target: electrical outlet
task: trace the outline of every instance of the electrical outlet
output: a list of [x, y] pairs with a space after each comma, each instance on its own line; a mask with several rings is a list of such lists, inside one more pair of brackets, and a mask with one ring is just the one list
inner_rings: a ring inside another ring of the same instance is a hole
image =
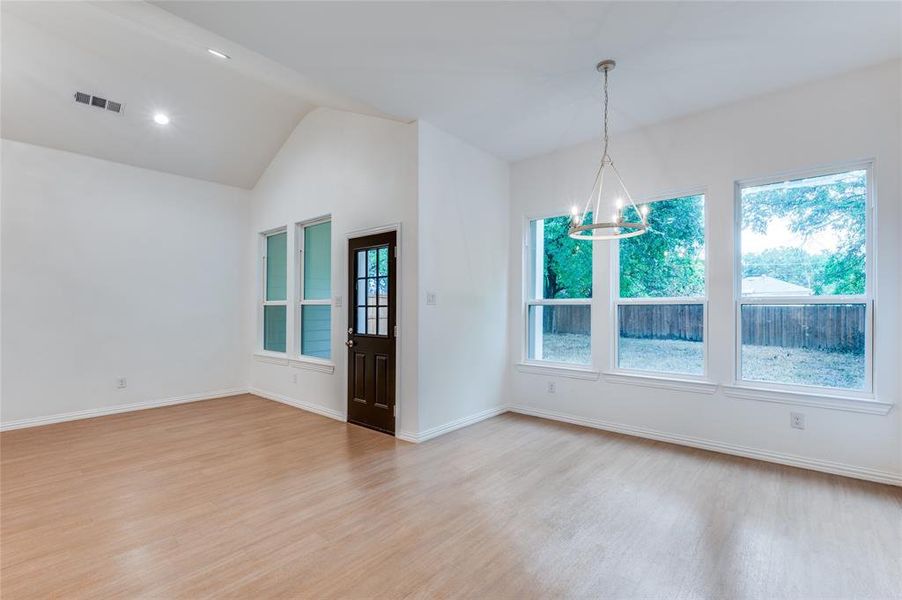
[[292, 374], [292, 380], [294, 384], [297, 384], [298, 382], [298, 377], [296, 373]]
[[547, 392], [551, 394], [555, 393], [556, 391], [556, 383], [553, 381], [548, 381], [547, 386]]
[[803, 430], [805, 429], [805, 416], [803, 413], [791, 412], [790, 415], [790, 423], [792, 428]]
[[127, 386], [127, 378], [125, 377], [119, 377], [116, 381], [116, 385], [117, 389], [125, 389]]

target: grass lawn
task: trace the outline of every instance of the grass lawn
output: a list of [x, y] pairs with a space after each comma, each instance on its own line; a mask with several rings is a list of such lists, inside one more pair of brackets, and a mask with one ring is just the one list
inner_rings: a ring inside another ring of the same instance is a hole
[[[769, 346], [746, 346], [742, 348], [743, 378], [747, 380], [853, 389], [864, 388], [865, 358], [863, 354], [858, 354]], [[619, 368], [671, 373], [701, 375], [703, 358], [702, 343], [679, 340], [664, 340], [621, 338], [619, 346]], [[543, 359], [551, 361], [590, 365], [590, 339], [588, 335], [572, 334], [543, 334]]]

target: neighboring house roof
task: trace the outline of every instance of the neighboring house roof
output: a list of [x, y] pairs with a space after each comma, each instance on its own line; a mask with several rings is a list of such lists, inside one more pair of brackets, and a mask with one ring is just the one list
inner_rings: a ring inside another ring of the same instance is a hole
[[788, 282], [768, 276], [753, 276], [742, 278], [742, 292], [746, 294], [770, 296], [806, 296], [812, 294], [812, 290], [806, 287]]

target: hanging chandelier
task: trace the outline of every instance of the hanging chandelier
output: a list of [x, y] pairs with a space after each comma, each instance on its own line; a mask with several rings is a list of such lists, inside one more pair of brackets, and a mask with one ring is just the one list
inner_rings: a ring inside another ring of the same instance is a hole
[[[609, 240], [635, 237], [646, 233], [647, 229], [648, 206], [637, 207], [627, 189], [608, 152], [609, 143], [608, 126], [608, 74], [616, 65], [614, 60], [607, 59], [598, 63], [596, 69], [604, 75], [603, 151], [600, 164], [596, 173], [594, 183], [581, 214], [576, 205], [571, 210], [572, 220], [568, 233], [569, 237], [579, 240]], [[624, 195], [614, 198], [614, 209], [609, 221], [602, 217], [602, 201], [606, 174], [615, 178]], [[624, 210], [629, 208], [633, 210], [624, 215]]]

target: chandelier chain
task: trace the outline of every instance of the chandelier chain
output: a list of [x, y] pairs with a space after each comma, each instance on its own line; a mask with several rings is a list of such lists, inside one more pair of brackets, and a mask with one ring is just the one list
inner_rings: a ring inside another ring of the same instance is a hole
[[606, 68], [603, 73], [604, 81], [603, 85], [604, 101], [603, 120], [604, 142], [604, 146], [602, 158], [602, 163], [608, 156], [608, 147], [609, 143], [608, 128], [608, 71]]

